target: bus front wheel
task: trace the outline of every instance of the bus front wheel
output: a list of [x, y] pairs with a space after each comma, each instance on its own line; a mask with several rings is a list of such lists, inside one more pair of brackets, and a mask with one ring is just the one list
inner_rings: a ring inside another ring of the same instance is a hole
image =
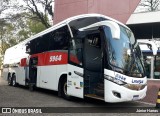
[[63, 98], [69, 100], [70, 100], [70, 97], [72, 96], [67, 95], [67, 78], [65, 78], [62, 83], [61, 90], [62, 94], [61, 92]]

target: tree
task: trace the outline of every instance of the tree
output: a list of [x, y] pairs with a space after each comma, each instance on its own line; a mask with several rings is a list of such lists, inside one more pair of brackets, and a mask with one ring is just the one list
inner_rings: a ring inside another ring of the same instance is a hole
[[[20, 18], [18, 22], [19, 23], [14, 25], [17, 26], [18, 25], [19, 27], [17, 33], [18, 31], [17, 36], [17, 40], [18, 38], [19, 42], [24, 40], [32, 36], [33, 35], [34, 35], [46, 29], [46, 27], [42, 24], [43, 23], [37, 20], [33, 20], [29, 18], [28, 19], [22, 18], [21, 19]], [[30, 16], [33, 17], [35, 16]]]
[[[4, 19], [2, 20], [1, 18], [0, 23], [0, 33], [1, 47], [0, 45], [1, 49], [0, 54], [3, 55], [4, 55], [5, 50], [9, 47], [13, 46], [18, 43], [32, 36], [33, 35], [34, 35], [46, 29], [46, 28], [41, 22], [34, 20], [27, 18], [29, 19], [27, 19], [23, 17], [19, 17], [15, 22], [11, 22]], [[20, 15], [24, 15], [22, 14], [24, 13], [20, 14]]]
[[0, 21], [0, 41], [1, 39], [0, 44], [0, 67], [2, 65], [3, 57], [4, 54], [6, 49], [10, 47], [12, 45], [13, 41], [9, 41], [11, 40], [8, 38], [12, 38], [13, 25], [7, 22], [6, 20], [2, 19]]
[[[1, 1], [0, 2], [0, 44], [0, 57], [3, 57], [4, 54], [6, 49], [18, 43], [43, 30], [51, 26], [50, 22], [48, 17], [51, 16], [53, 19], [52, 4], [53, 0], [23, 0], [24, 2], [23, 5], [17, 3], [20, 1], [3, 0]], [[0, 59], [0, 64], [2, 64], [2, 59]], [[25, 2], [26, 4], [25, 6], [24, 4]]]
[[[52, 25], [51, 22], [54, 22], [49, 20], [53, 20], [53, 16], [54, 16], [52, 7], [53, 3], [54, 0], [22, 0], [20, 3], [18, 0], [14, 1], [8, 0], [1, 0], [6, 2], [0, 2], [0, 5], [3, 7], [0, 7], [0, 14], [4, 11], [7, 11], [7, 13], [5, 12], [5, 18], [6, 20], [10, 20], [14, 21], [18, 19], [20, 17], [30, 18], [30, 19], [39, 21], [40, 22], [47, 28], [51, 26]], [[11, 9], [13, 10], [8, 10], [8, 12], [7, 9]], [[22, 15], [21, 15], [23, 11], [24, 14]], [[28, 15], [24, 15], [25, 13]], [[1, 15], [0, 18], [1, 20]]]
[[15, 43], [11, 43], [14, 41], [11, 41], [11, 39], [14, 39], [13, 34], [13, 32], [14, 28], [12, 24], [5, 21], [1, 22], [3, 21], [0, 21], [1, 26], [0, 27], [0, 33], [1, 47], [0, 54], [3, 55], [4, 55], [5, 50], [9, 47], [17, 43], [14, 42]]
[[0, 7], [1, 5], [0, 10], [0, 14], [3, 14], [1, 13], [7, 9], [8, 1], [9, 0], [1, 0], [0, 3]]
[[154, 11], [158, 10], [158, 9], [160, 2], [159, 0], [142, 0], [140, 4], [138, 5], [144, 7], [145, 7], [147, 11]]
[[[50, 15], [52, 18], [53, 20], [53, 10], [52, 8], [53, 0], [22, 0], [26, 3], [26, 7], [24, 7], [24, 10], [26, 10], [26, 9], [30, 12], [34, 14], [31, 16], [35, 16], [33, 17], [29, 17], [31, 18], [35, 20], [35, 19], [41, 21], [42, 24], [47, 28], [51, 26], [51, 24], [50, 24], [48, 19], [48, 15]], [[41, 8], [43, 9], [38, 9]]]

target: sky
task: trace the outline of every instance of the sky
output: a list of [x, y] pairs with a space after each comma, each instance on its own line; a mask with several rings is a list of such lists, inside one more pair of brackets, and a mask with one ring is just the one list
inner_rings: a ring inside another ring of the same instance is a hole
[[[14, 14], [22, 12], [21, 10], [18, 11], [14, 9], [7, 9], [9, 10], [5, 10], [3, 13], [3, 14], [0, 15], [0, 18], [4, 18], [8, 15], [6, 14], [12, 14], [16, 13]], [[17, 5], [17, 4], [21, 5], [26, 6], [26, 3], [22, 0], [11, 0], [11, 2], [10, 0], [11, 4]], [[44, 13], [44, 9], [42, 5], [40, 4], [35, 4], [38, 6], [38, 10], [39, 10]], [[53, 22], [52, 17], [48, 16], [49, 18], [50, 23], [52, 24]], [[3, 4], [3, 1], [2, 3], [3, 0], [0, 0], [0, 8]], [[54, 8], [54, 2], [52, 3], [53, 5]]]

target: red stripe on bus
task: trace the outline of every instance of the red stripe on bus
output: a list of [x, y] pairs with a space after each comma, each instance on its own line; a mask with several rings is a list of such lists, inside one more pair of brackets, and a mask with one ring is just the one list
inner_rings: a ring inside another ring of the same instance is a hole
[[[42, 53], [31, 55], [30, 58], [32, 58], [37, 57], [38, 59], [38, 66], [54, 65], [58, 65], [67, 64], [68, 62], [68, 53], [66, 52], [44, 52], [46, 53]], [[78, 64], [80, 63], [76, 56], [75, 55], [71, 55], [70, 58], [71, 61]], [[28, 59], [24, 58], [22, 59], [21, 60], [21, 66], [27, 66], [26, 60]]]
[[24, 58], [22, 60], [21, 58], [20, 66], [23, 66], [21, 67], [27, 66], [26, 60], [28, 59]]
[[[45, 54], [44, 66], [45, 65], [56, 65], [67, 64], [68, 62], [68, 53], [64, 52], [49, 52]], [[38, 64], [42, 66], [44, 64]]]
[[38, 66], [53, 65], [58, 65], [67, 64], [68, 62], [68, 53], [64, 52], [44, 52], [46, 53], [41, 53], [32, 55], [31, 58], [36, 57], [38, 57]]

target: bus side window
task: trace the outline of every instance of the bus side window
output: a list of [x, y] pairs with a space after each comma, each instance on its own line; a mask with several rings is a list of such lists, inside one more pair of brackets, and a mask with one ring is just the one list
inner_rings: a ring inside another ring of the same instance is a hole
[[66, 26], [64, 26], [50, 33], [50, 39], [49, 46], [49, 50], [68, 50], [69, 40], [70, 33], [69, 35], [68, 27]]
[[36, 53], [41, 53], [47, 51], [48, 51], [49, 38], [48, 35], [50, 34], [46, 34], [42, 36], [37, 38], [38, 40], [36, 43]]
[[82, 49], [83, 43], [82, 42], [82, 38], [74, 38], [75, 43], [75, 47], [73, 47], [73, 43], [71, 41], [70, 44], [70, 49], [68, 50], [70, 50], [69, 54], [70, 52], [69, 56], [69, 60], [70, 62], [75, 64], [76, 65], [82, 65], [82, 61], [83, 55], [82, 56], [83, 52]]
[[30, 54], [33, 55], [31, 54], [36, 54], [36, 44], [37, 38], [30, 41]]

